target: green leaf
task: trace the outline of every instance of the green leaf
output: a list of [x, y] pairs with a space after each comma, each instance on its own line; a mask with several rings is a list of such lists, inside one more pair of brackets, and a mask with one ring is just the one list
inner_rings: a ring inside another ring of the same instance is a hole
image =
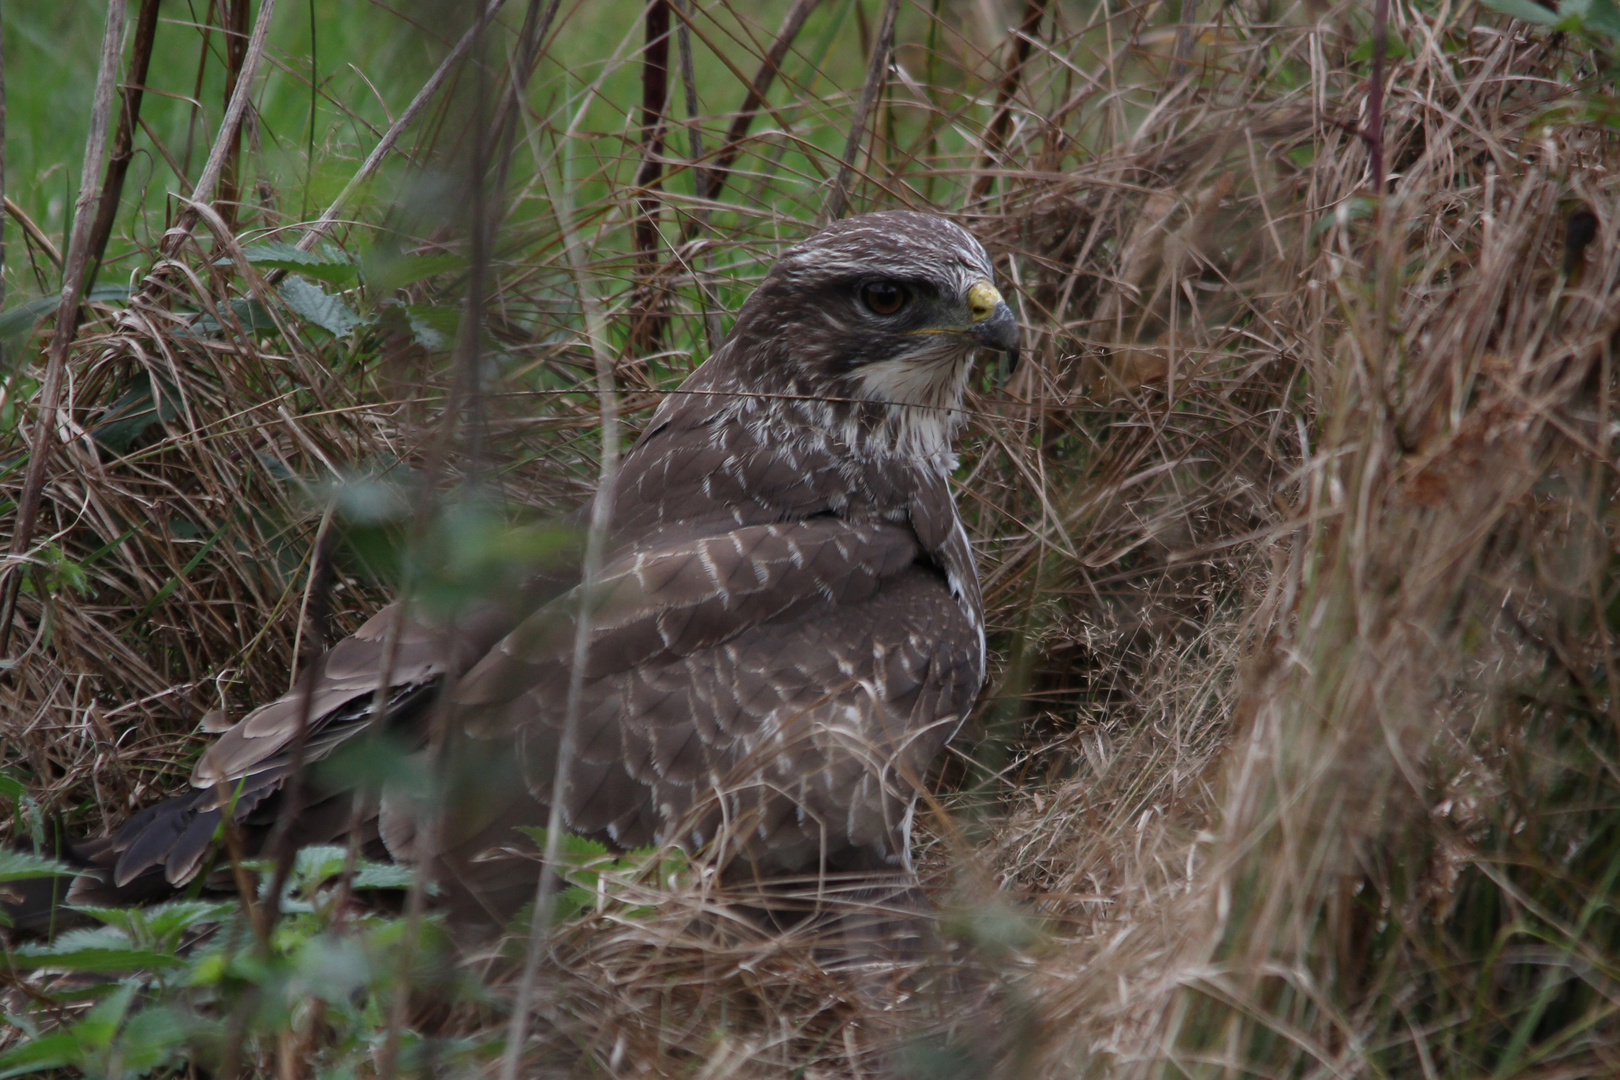
[[417, 343], [430, 351], [439, 351], [447, 349], [459, 326], [460, 310], [452, 307], [421, 305], [404, 305], [404, 311], [407, 322]]
[[1586, 30], [1595, 30], [1612, 39], [1620, 40], [1620, 7], [1612, 0], [1591, 0], [1584, 21]]
[[[270, 313], [256, 300], [239, 299], [231, 301], [229, 306], [234, 319], [244, 332], [252, 334], [264, 331], [275, 331], [279, 329]], [[219, 332], [222, 328], [221, 323], [210, 315], [203, 315], [197, 319], [192, 328], [193, 332], [200, 334], [211, 334]]]
[[436, 275], [460, 271], [468, 265], [466, 259], [460, 255], [442, 254], [418, 256], [391, 255], [374, 251], [366, 258], [364, 265], [368, 284], [377, 296], [385, 296], [396, 290]]
[[80, 971], [107, 973], [146, 970], [164, 967], [184, 966], [184, 962], [173, 955], [135, 947], [130, 942], [126, 948], [97, 946], [60, 950], [38, 950], [25, 945], [13, 950], [10, 961], [16, 970]]
[[[566, 832], [561, 835], [559, 849], [561, 857], [565, 863], [578, 864], [591, 860], [611, 858], [612, 854], [605, 844], [570, 832]], [[542, 851], [547, 847], [549, 833], [546, 828], [520, 826], [517, 830], [530, 837]]]
[[0, 882], [31, 879], [56, 876], [74, 876], [77, 872], [73, 868], [56, 860], [41, 855], [0, 848]]
[[115, 454], [122, 454], [152, 425], [177, 418], [181, 411], [178, 391], [162, 379], [157, 382], [155, 395], [153, 379], [148, 371], [141, 371], [131, 382], [130, 387], [107, 408], [103, 420], [88, 432], [89, 437]]
[[0, 315], [0, 340], [31, 331], [40, 319], [57, 308], [60, 303], [59, 294], [40, 298], [15, 307]]
[[0, 1079], [60, 1068], [76, 1063], [80, 1050], [79, 1038], [72, 1029], [58, 1030], [28, 1040], [0, 1054]]
[[384, 300], [378, 314], [379, 324], [390, 331], [410, 334], [417, 344], [429, 351], [442, 351], [448, 348], [458, 330], [460, 319], [460, 308], [453, 306], [403, 304], [395, 300]]
[[344, 288], [355, 286], [358, 281], [358, 268], [343, 253], [330, 249], [321, 253], [302, 251], [295, 246], [284, 242], [271, 241], [247, 246], [243, 252], [253, 266], [292, 272]]
[[[1385, 46], [1385, 59], [1391, 61], [1404, 59], [1409, 55], [1409, 51], [1404, 41], [1397, 36], [1387, 34]], [[1370, 38], [1361, 42], [1349, 55], [1349, 59], [1354, 62], [1366, 62], [1372, 59], [1374, 48], [1374, 43]]]
[[85, 914], [121, 931], [133, 941], [154, 945], [171, 946], [183, 932], [196, 926], [226, 921], [237, 909], [237, 905], [229, 902], [194, 900], [180, 900], [145, 908], [104, 907], [85, 905], [74, 907], [75, 911]]
[[16, 799], [23, 799], [27, 794], [27, 789], [22, 783], [4, 772], [0, 772], [0, 797]]
[[1561, 15], [1529, 0], [1480, 0], [1485, 6], [1514, 18], [1544, 26], [1552, 26], [1560, 20]]
[[405, 865], [367, 862], [358, 869], [353, 879], [353, 887], [358, 888], [391, 889], [407, 889], [411, 887], [415, 876], [413, 869]]
[[159, 1066], [170, 1057], [187, 1036], [187, 1028], [180, 1014], [170, 1007], [145, 1008], [128, 1019], [118, 1037], [118, 1054], [122, 1068], [127, 1074], [142, 1075]]
[[365, 321], [339, 298], [327, 293], [315, 285], [297, 278], [283, 280], [277, 291], [288, 309], [304, 319], [338, 337], [344, 337]]
[[0, 1079], [70, 1065], [92, 1074], [106, 1073], [105, 1053], [123, 1028], [130, 1036], [128, 1044], [120, 1047], [123, 1069], [140, 1075], [166, 1057], [168, 1049], [184, 1034], [176, 1018], [165, 1009], [151, 1010], [150, 1019], [125, 1021], [139, 984], [131, 980], [118, 986], [71, 1026], [34, 1038], [0, 1055]]

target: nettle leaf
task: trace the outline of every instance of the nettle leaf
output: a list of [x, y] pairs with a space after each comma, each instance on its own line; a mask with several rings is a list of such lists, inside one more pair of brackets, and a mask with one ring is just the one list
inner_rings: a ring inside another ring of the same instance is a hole
[[345, 255], [331, 248], [320, 253], [302, 251], [292, 244], [272, 241], [248, 246], [243, 250], [249, 262], [256, 267], [283, 270], [345, 288], [357, 285], [359, 277], [358, 267]]
[[0, 882], [59, 876], [73, 876], [76, 872], [72, 867], [45, 856], [14, 850], [0, 849]]
[[336, 845], [313, 845], [297, 850], [292, 873], [292, 877], [301, 891], [306, 893], [328, 879], [341, 874], [346, 860], [346, 848]]
[[57, 294], [44, 297], [16, 306], [0, 314], [0, 339], [7, 338], [30, 331], [37, 322], [59, 306], [60, 298]]
[[460, 307], [406, 304], [396, 300], [384, 300], [379, 308], [378, 319], [381, 326], [390, 331], [409, 334], [418, 345], [431, 352], [440, 352], [448, 349], [456, 334], [460, 323]]
[[28, 1040], [0, 1054], [0, 1078], [6, 1078], [70, 1066], [77, 1061], [80, 1053], [80, 1041], [78, 1033], [72, 1029], [55, 1031]]
[[353, 880], [353, 886], [358, 889], [409, 889], [413, 883], [415, 874], [412, 868], [404, 865], [369, 862], [364, 862], [358, 867]]
[[45, 944], [24, 944], [12, 950], [9, 961], [18, 970], [114, 972], [183, 965], [183, 961], [172, 955], [142, 947], [121, 932], [110, 926], [96, 929], [71, 931]]
[[150, 943], [172, 943], [185, 931], [197, 926], [224, 922], [237, 910], [237, 905], [229, 902], [194, 900], [181, 900], [145, 908], [130, 908], [81, 905], [73, 909], [122, 932], [133, 941]]
[[331, 295], [312, 283], [294, 277], [284, 280], [277, 289], [281, 299], [293, 313], [338, 337], [344, 337], [366, 321], [338, 297]]
[[70, 1026], [34, 1037], [0, 1054], [0, 1079], [71, 1066], [90, 1075], [143, 1075], [167, 1060], [187, 1036], [186, 1026], [180, 1014], [166, 1005], [130, 1013], [139, 984], [128, 982], [121, 984]]
[[455, 307], [420, 305], [404, 305], [404, 311], [407, 322], [417, 343], [430, 351], [441, 351], [447, 349], [459, 326], [460, 309]]

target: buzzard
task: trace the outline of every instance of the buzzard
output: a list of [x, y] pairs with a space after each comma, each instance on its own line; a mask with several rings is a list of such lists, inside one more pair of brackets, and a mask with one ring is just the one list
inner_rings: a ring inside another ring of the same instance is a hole
[[[452, 796], [440, 828], [441, 874], [493, 915], [509, 912], [532, 891], [533, 865], [513, 856], [513, 825], [543, 824], [554, 802], [568, 828], [626, 848], [666, 841], [706, 852], [729, 873], [764, 877], [906, 868], [917, 782], [969, 712], [986, 672], [982, 605], [972, 554], [948, 486], [966, 379], [980, 346], [1017, 355], [1018, 330], [981, 245], [957, 224], [916, 212], [883, 212], [843, 219], [786, 250], [743, 306], [725, 343], [661, 404], [607, 491], [611, 524], [590, 624], [573, 766], [554, 784], [580, 603], [578, 577], [541, 572], [520, 594], [440, 625], [403, 603], [387, 607], [327, 654], [287, 696], [261, 707], [224, 732], [195, 765], [192, 791], [138, 813], [113, 835], [82, 847], [77, 897], [104, 903], [151, 899], [179, 889], [205, 868], [222, 814], [231, 814], [250, 850], [269, 835], [294, 761], [312, 763], [367, 729], [379, 704], [386, 728], [425, 743], [431, 715], [446, 717]], [[386, 787], [374, 812], [355, 814], [355, 790], [309, 788], [293, 824], [299, 843], [331, 841], [357, 822], [396, 859], [418, 856], [410, 793]]]

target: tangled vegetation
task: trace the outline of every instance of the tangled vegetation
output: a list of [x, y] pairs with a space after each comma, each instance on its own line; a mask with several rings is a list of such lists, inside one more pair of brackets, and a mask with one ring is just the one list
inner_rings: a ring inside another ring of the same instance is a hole
[[[904, 207], [947, 213], [985, 240], [1025, 330], [1026, 362], [976, 381], [956, 488], [984, 580], [994, 667], [976, 719], [937, 771], [917, 854], [941, 927], [928, 955], [829, 969], [806, 934], [767, 934], [735, 918], [701, 869], [664, 855], [569, 847], [567, 917], [536, 945], [522, 929], [476, 957], [448, 948], [425, 881], [338, 848], [301, 851], [273, 904], [266, 865], [241, 864], [244, 897], [85, 913], [87, 926], [7, 944], [0, 967], [0, 1075], [396, 1075], [1584, 1077], [1620, 1074], [1620, 520], [1616, 508], [1620, 114], [1613, 73], [1620, 14], [1612, 1], [1283, 1], [609, 0], [353, 5], [331, 0], [107, 0], [105, 29], [68, 4], [5, 7], [6, 238], [0, 326], [0, 543], [0, 798], [14, 843], [47, 847], [54, 828], [96, 836], [185, 781], [210, 729], [283, 690], [317, 643], [349, 633], [401, 584], [453, 601], [498, 584], [503, 560], [594, 487], [606, 395], [631, 429], [714, 345], [777, 249], [840, 211]], [[0, 852], [0, 886], [44, 872], [48, 859]], [[322, 542], [337, 554], [328, 585], [313, 570]]]

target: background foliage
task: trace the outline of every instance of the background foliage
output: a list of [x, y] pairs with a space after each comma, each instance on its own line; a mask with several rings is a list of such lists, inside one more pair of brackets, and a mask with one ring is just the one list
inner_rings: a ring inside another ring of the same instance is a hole
[[[128, 182], [64, 369], [62, 410], [42, 424], [39, 401], [91, 110], [104, 5], [5, 5], [7, 234], [0, 404], [0, 534], [14, 541], [28, 463], [50, 442], [40, 518], [6, 564], [19, 601], [5, 662], [0, 788], [16, 839], [42, 839], [52, 816], [93, 835], [186, 780], [205, 714], [236, 716], [286, 686], [309, 637], [350, 631], [402, 580], [462, 596], [593, 486], [599, 450], [598, 356], [631, 427], [703, 356], [778, 249], [822, 221], [849, 150], [852, 210], [903, 206], [949, 213], [986, 241], [1026, 330], [1027, 363], [976, 383], [958, 483], [990, 604], [994, 673], [972, 732], [940, 766], [919, 859], [942, 926], [929, 956], [832, 970], [803, 935], [762, 935], [732, 920], [702, 875], [661, 857], [570, 849], [570, 908], [527, 995], [515, 992], [524, 934], [481, 958], [447, 952], [420, 881], [328, 850], [302, 853], [282, 897], [91, 914], [96, 925], [6, 949], [0, 1076], [63, 1068], [90, 1075], [474, 1073], [661, 1075], [1600, 1076], [1618, 1071], [1620, 786], [1614, 332], [1620, 315], [1613, 52], [1620, 18], [1610, 0], [1430, 2], [904, 0], [884, 54], [885, 2], [562, 3], [527, 74], [524, 6], [510, 1], [318, 238], [309, 231], [472, 24], [475, 5], [280, 3], [271, 17], [239, 150], [200, 224], [162, 251], [219, 136], [229, 78], [261, 8], [239, 0], [166, 2], [156, 27]], [[342, 539], [328, 628], [310, 627], [311, 555], [323, 527]], [[504, 1067], [514, 1001], [532, 1021]], [[37, 859], [11, 855], [0, 880], [40, 873]], [[351, 891], [407, 896], [356, 911]]]

